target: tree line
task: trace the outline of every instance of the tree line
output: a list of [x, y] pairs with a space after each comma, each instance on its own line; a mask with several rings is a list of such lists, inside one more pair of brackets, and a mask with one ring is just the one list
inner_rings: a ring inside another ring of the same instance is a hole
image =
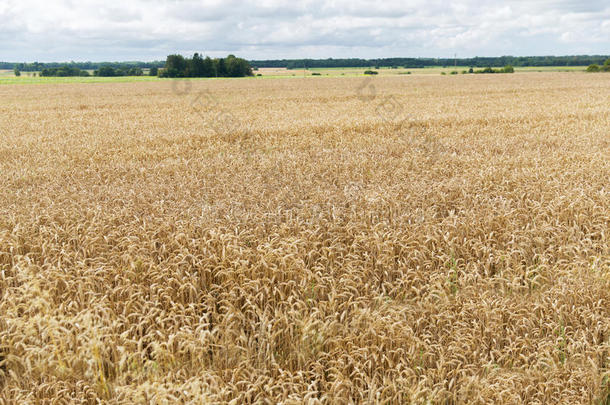
[[181, 55], [176, 54], [168, 56], [163, 69], [159, 69], [158, 74], [159, 77], [168, 77], [172, 78], [183, 77], [239, 77], [252, 76], [253, 74], [251, 66], [246, 60], [230, 55], [226, 58], [217, 58], [213, 59], [209, 57], [203, 58], [200, 54], [195, 53], [192, 58], [186, 58]]
[[290, 69], [354, 67], [358, 68], [377, 67], [391, 67], [414, 68], [434, 67], [471, 66], [476, 68], [514, 66], [519, 67], [554, 66], [587, 66], [593, 64], [602, 64], [610, 56], [596, 55], [579, 55], [575, 56], [531, 56], [519, 57], [509, 56], [493, 57], [455, 58], [398, 58], [364, 59], [353, 58], [347, 59], [293, 59], [271, 60], [255, 60], [250, 62], [253, 68], [286, 68]]
[[105, 77], [130, 76], [143, 76], [144, 74], [143, 70], [139, 67], [135, 67], [127, 68], [125, 67], [115, 68], [111, 66], [104, 66], [94, 71], [94, 76]]
[[0, 69], [21, 72], [41, 72], [41, 76], [89, 76], [92, 70], [94, 75], [106, 77], [115, 76], [139, 76], [144, 74], [144, 69], [148, 69], [151, 76], [170, 77], [239, 77], [252, 75], [252, 69], [269, 67], [294, 69], [311, 68], [356, 67], [366, 68], [371, 67], [416, 68], [433, 67], [470, 66], [474, 68], [485, 68], [509, 66], [523, 67], [532, 66], [590, 66], [586, 69], [591, 72], [602, 71], [610, 71], [609, 56], [592, 55], [568, 56], [544, 56], [522, 57], [505, 56], [499, 57], [479, 57], [463, 59], [407, 58], [361, 59], [295, 59], [247, 61], [230, 54], [227, 58], [204, 58], [197, 53], [191, 58], [186, 58], [180, 55], [169, 55], [165, 61], [143, 62], [103, 62], [35, 63], [20, 63], [0, 62]]
[[[172, 78], [187, 77], [239, 77], [252, 76], [253, 72], [249, 62], [232, 54], [225, 58], [216, 58], [204, 57], [196, 52], [191, 59], [180, 55], [169, 55], [164, 63], [159, 66], [153, 66], [149, 68], [149, 76], [155, 76]], [[80, 67], [75, 63], [46, 67], [42, 64], [33, 63], [27, 69], [36, 68], [40, 69], [40, 76], [47, 77], [91, 76], [90, 71]], [[93, 71], [93, 76], [106, 77], [129, 76], [144, 76], [144, 70], [140, 67], [125, 63], [117, 65], [103, 64]], [[13, 69], [18, 76], [22, 69], [16, 65]], [[26, 72], [32, 70], [22, 70]]]
[[75, 68], [82, 70], [92, 71], [97, 70], [103, 67], [110, 67], [114, 69], [118, 69], [127, 70], [133, 68], [148, 69], [164, 67], [164, 61], [142, 62], [137, 61], [117, 62], [76, 62], [75, 61], [62, 63], [58, 62], [43, 63], [39, 62], [27, 63], [0, 62], [0, 69], [5, 70], [9, 70], [16, 69], [22, 72], [42, 72], [43, 69], [62, 68], [66, 67]]
[[487, 67], [483, 69], [475, 70], [472, 68], [469, 69], [468, 73], [481, 74], [488, 74], [509, 73], [514, 73], [514, 68], [512, 65], [508, 65], [504, 67], [499, 69], [495, 69], [490, 67]]
[[[375, 66], [390, 67], [418, 68], [429, 67], [450, 67], [456, 64], [460, 66], [471, 66], [479, 68], [492, 67], [500, 67], [511, 65], [516, 67], [557, 66], [584, 66], [595, 65], [602, 66], [610, 55], [578, 55], [574, 56], [534, 56], [516, 57], [512, 56], [461, 58], [456, 60], [451, 58], [399, 58], [365, 59], [352, 58], [348, 59], [293, 59], [271, 60], [258, 60], [248, 61], [253, 68], [263, 68], [267, 67], [299, 69], [305, 68], [354, 67], [361, 67], [366, 68]], [[166, 62], [162, 61], [143, 62], [139, 61], [117, 62], [87, 62], [76, 62], [60, 63], [56, 62], [46, 63], [35, 62], [31, 63], [0, 62], [0, 70], [12, 70], [16, 68], [22, 72], [39, 72], [46, 68], [60, 68], [66, 66], [91, 71], [97, 70], [103, 67], [111, 67], [115, 69], [129, 69], [135, 67], [142, 69], [163, 68]]]
[[[73, 66], [64, 65], [59, 67], [47, 68], [42, 69], [39, 76], [46, 77], [73, 77], [77, 76], [82, 77], [87, 77], [92, 75], [87, 70], [83, 70]], [[143, 76], [145, 71], [138, 67], [124, 68], [114, 68], [110, 66], [103, 66], [93, 72], [93, 76], [106, 77], [131, 76]], [[150, 71], [152, 76], [157, 76], [157, 68], [151, 68]], [[21, 74], [18, 68], [14, 69], [16, 77]]]
[[39, 76], [46, 77], [66, 77], [79, 76], [83, 77], [90, 76], [90, 74], [88, 71], [79, 69], [79, 68], [72, 66], [63, 66], [59, 67], [46, 68], [42, 69]]

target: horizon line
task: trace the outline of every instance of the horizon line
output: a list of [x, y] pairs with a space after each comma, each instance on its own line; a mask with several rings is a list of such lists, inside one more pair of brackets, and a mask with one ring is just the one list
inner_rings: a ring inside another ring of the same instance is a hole
[[[452, 56], [440, 57], [418, 56], [392, 56], [372, 58], [358, 57], [339, 57], [317, 58], [308, 57], [296, 58], [260, 58], [254, 59], [242, 58], [250, 61], [283, 61], [306, 60], [315, 60], [319, 61], [326, 60], [365, 60], [369, 61], [376, 60], [399, 59], [417, 59], [440, 60], [444, 59], [451, 60], [460, 60], [480, 58], [502, 58], [506, 57], [519, 58], [530, 58], [553, 57], [559, 58], [580, 57], [610, 57], [610, 54], [573, 54], [559, 55], [555, 54], [539, 55], [514, 55], [484, 56], [480, 55], [468, 57], [458, 57]], [[77, 63], [148, 63], [163, 62], [165, 59], [158, 59], [154, 60], [76, 60], [64, 61], [58, 60], [42, 62], [36, 60], [32, 61], [0, 61], [0, 63], [11, 64], [23, 64], [40, 63], [44, 64], [57, 63], [64, 63], [66, 64]], [[172, 53], [182, 55], [189, 55], [189, 53]], [[231, 52], [226, 55], [231, 55]]]

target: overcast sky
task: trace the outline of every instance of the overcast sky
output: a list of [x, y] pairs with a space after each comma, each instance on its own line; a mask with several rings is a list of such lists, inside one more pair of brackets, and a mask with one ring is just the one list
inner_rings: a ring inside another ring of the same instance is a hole
[[434, 0], [375, 1], [371, 0], [302, 0], [292, 1], [258, 0], [252, 1], [208, 0], [0, 0], [0, 61], [51, 61], [160, 60], [170, 53], [192, 54], [195, 50], [211, 56], [224, 56], [229, 53], [250, 59], [352, 57], [370, 58], [399, 56], [408, 57], [452, 57], [456, 52], [459, 57], [521, 55], [610, 54], [610, 0], [540, 0], [493, 1], [471, 0], [438, 1]]

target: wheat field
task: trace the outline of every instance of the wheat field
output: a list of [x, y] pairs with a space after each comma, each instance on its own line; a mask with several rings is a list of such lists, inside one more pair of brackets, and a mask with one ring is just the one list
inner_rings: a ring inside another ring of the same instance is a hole
[[424, 76], [212, 80], [0, 86], [0, 404], [123, 403], [444, 404], [487, 403], [516, 404], [609, 404], [610, 391], [610, 76], [578, 73], [525, 73], [512, 75]]

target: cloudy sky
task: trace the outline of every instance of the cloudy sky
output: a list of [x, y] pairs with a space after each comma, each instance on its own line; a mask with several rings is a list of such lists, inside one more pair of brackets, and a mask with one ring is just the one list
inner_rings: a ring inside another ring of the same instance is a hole
[[369, 0], [310, 0], [288, 1], [266, 0], [244, 1], [222, 0], [0, 0], [0, 61], [160, 60], [170, 53], [190, 54], [197, 51], [213, 56], [223, 56], [230, 52], [249, 59], [352, 57], [451, 57], [457, 53], [459, 57], [482, 56], [522, 55], [610, 54], [610, 2], [606, 0], [496, 0], [489, 2], [478, 0], [439, 1], [435, 0], [387, 0], [381, 3]]

